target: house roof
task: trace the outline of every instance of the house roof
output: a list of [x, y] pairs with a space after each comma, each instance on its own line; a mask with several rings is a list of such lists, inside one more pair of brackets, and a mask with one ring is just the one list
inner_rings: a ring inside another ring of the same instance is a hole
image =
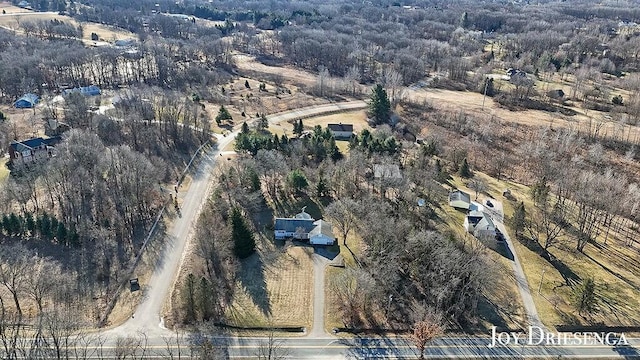
[[470, 194], [464, 192], [459, 190], [457, 190], [450, 193], [449, 194], [449, 202], [458, 201], [462, 201], [467, 203], [471, 202], [470, 198]]
[[78, 87], [70, 89], [64, 90], [63, 94], [66, 95], [70, 93], [78, 92], [79, 93], [83, 95], [99, 95], [101, 92], [100, 88], [94, 85], [83, 87]]
[[388, 165], [383, 164], [374, 165], [374, 178], [402, 178], [402, 175], [398, 166], [392, 164]]
[[20, 98], [16, 101], [16, 103], [20, 101], [26, 101], [32, 104], [36, 104], [38, 102], [39, 98], [38, 96], [32, 93], [28, 93], [26, 94], [25, 94]]
[[42, 145], [47, 146], [53, 145], [62, 139], [58, 136], [45, 139], [41, 137], [33, 138], [22, 141], [16, 141], [12, 142], [10, 146], [16, 151], [20, 152], [33, 149]]
[[296, 232], [299, 228], [304, 229], [304, 232], [310, 232], [314, 227], [314, 219], [307, 219], [285, 218], [276, 218], [274, 225], [274, 230], [277, 230], [291, 232]]
[[483, 216], [481, 220], [475, 225], [475, 229], [488, 230], [495, 230], [496, 228], [491, 218], [490, 217], [483, 214]]
[[309, 232], [309, 237], [317, 236], [321, 234], [325, 236], [330, 238], [335, 239], [335, 237], [332, 231], [332, 225], [322, 220], [318, 220], [312, 224], [316, 226]]
[[328, 124], [327, 126], [331, 131], [338, 132], [353, 132], [353, 125], [351, 124], [344, 124], [340, 123], [338, 124]]

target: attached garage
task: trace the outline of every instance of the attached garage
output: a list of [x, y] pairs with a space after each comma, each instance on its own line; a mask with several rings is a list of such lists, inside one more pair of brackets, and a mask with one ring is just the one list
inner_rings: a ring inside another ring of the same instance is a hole
[[310, 244], [315, 245], [333, 245], [335, 242], [335, 237], [332, 231], [332, 226], [328, 223], [322, 220], [317, 220], [319, 221], [314, 222], [315, 227], [310, 231], [309, 236], [309, 240]]

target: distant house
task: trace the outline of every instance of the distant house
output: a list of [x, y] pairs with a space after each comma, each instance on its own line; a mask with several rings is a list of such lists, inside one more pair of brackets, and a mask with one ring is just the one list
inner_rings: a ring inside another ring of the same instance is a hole
[[63, 91], [63, 95], [68, 95], [72, 93], [79, 93], [85, 96], [96, 96], [101, 94], [101, 89], [94, 85], [90, 85], [92, 86], [82, 87], [75, 87], [77, 88], [68, 89]]
[[493, 239], [496, 235], [496, 228], [491, 218], [482, 212], [476, 211], [471, 211], [465, 218], [464, 225], [465, 229], [476, 237], [480, 239], [485, 238], [489, 238]]
[[52, 147], [62, 139], [58, 136], [45, 139], [41, 137], [28, 139], [23, 141], [15, 141], [10, 144], [9, 149], [10, 161], [14, 166], [18, 166], [35, 162], [40, 160], [49, 158], [55, 155], [55, 149]]
[[14, 103], [14, 107], [17, 108], [33, 108], [39, 101], [39, 99], [37, 95], [30, 93], [28, 93], [24, 95]]
[[332, 228], [330, 224], [322, 220], [315, 221], [312, 217], [303, 211], [292, 218], [275, 218], [274, 223], [274, 236], [276, 240], [283, 240], [289, 238], [299, 240], [308, 240], [311, 245], [332, 245], [335, 241], [335, 237], [332, 232]]
[[332, 225], [322, 220], [319, 220], [313, 223], [315, 227], [309, 232], [309, 240], [310, 244], [315, 245], [333, 245], [335, 242], [335, 237], [332, 231]]
[[353, 125], [351, 124], [344, 124], [341, 123], [337, 124], [328, 124], [327, 126], [328, 128], [336, 139], [350, 139], [353, 134]]
[[470, 194], [464, 192], [459, 190], [449, 193], [449, 205], [455, 208], [469, 210], [471, 203]]
[[392, 164], [374, 164], [374, 178], [379, 179], [402, 179], [402, 174], [400, 170], [398, 165]]
[[21, 1], [16, 5], [21, 8], [26, 8], [31, 6], [31, 4], [27, 1], [23, 0]]

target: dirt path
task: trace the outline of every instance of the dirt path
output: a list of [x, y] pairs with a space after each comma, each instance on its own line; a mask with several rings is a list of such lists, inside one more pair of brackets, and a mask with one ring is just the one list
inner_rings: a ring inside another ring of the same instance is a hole
[[313, 253], [312, 258], [314, 269], [314, 285], [313, 308], [313, 324], [311, 330], [308, 334], [308, 338], [321, 338], [326, 336], [324, 316], [325, 302], [325, 273], [326, 267], [329, 262], [328, 259], [316, 253]]

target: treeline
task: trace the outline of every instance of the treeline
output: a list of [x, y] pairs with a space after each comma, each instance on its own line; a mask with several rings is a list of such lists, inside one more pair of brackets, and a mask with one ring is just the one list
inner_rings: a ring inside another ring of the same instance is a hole
[[135, 54], [128, 54], [119, 49], [110, 47], [86, 48], [81, 42], [66, 39], [51, 41], [22, 37], [3, 30], [0, 33], [0, 66], [3, 70], [0, 76], [0, 92], [7, 101], [14, 101], [28, 91], [43, 94], [47, 92], [55, 92], [70, 86], [83, 86], [92, 84], [102, 87], [115, 87], [126, 84], [142, 83], [180, 90], [198, 91], [204, 98], [210, 93], [207, 88], [227, 81], [229, 75], [221, 69], [231, 64], [228, 46], [215, 38], [187, 43], [180, 41], [171, 41], [156, 39], [140, 44]]
[[87, 98], [75, 93], [66, 98], [63, 118], [58, 119], [74, 128], [63, 134], [63, 141], [55, 147], [55, 156], [37, 164], [15, 165], [11, 175], [2, 188], [2, 237], [4, 241], [21, 242], [59, 251], [60, 261], [66, 264], [78, 274], [79, 298], [84, 299], [103, 292], [109, 295], [95, 303], [97, 315], [119, 284], [120, 274], [139, 253], [140, 246], [160, 208], [168, 201], [172, 186], [165, 188], [163, 184], [177, 182], [189, 158], [199, 146], [210, 139], [208, 118], [201, 105], [184, 96], [155, 89], [134, 89], [121, 94], [115, 110], [107, 115], [98, 115], [88, 111]]
[[64, 223], [58, 221], [56, 217], [45, 212], [36, 216], [29, 212], [24, 215], [18, 214], [12, 212], [10, 215], [4, 214], [0, 223], [3, 234], [7, 236], [20, 237], [36, 237], [44, 240], [51, 241], [64, 246], [74, 246], [79, 245], [79, 236], [74, 228], [68, 229]]

